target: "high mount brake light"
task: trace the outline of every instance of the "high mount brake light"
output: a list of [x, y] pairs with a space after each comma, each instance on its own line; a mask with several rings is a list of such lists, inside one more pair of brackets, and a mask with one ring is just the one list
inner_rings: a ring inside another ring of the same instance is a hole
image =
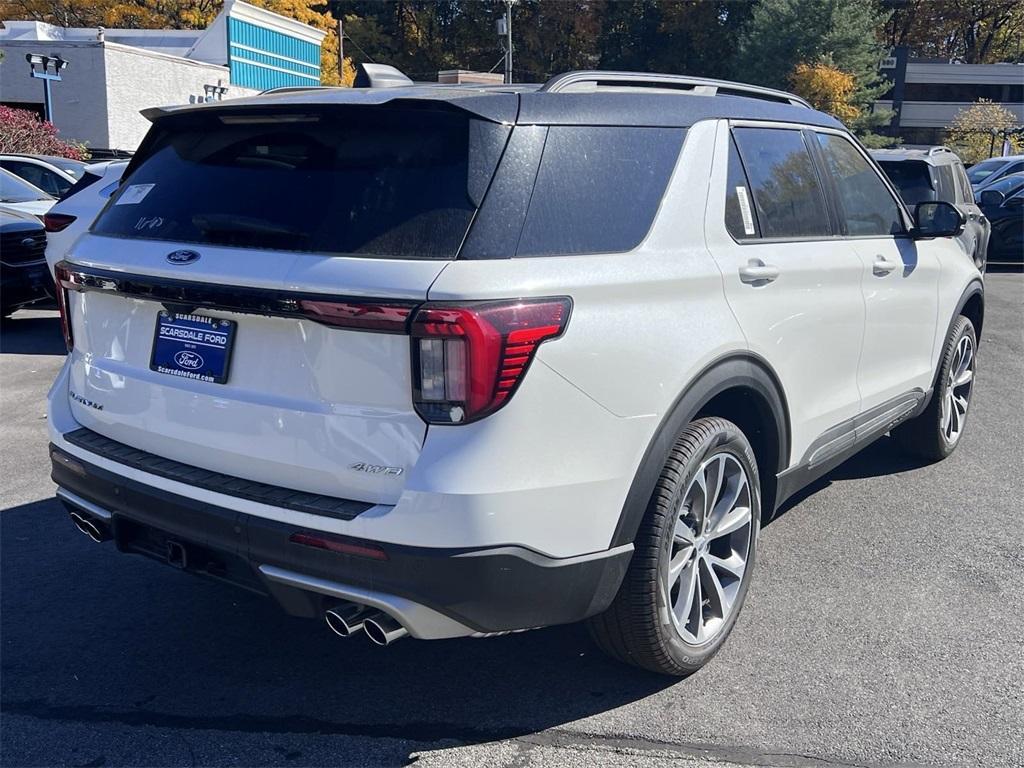
[[69, 279], [69, 271], [61, 262], [55, 266], [55, 291], [61, 322], [62, 331], [68, 353], [73, 350], [73, 341], [66, 283]]
[[523, 378], [540, 343], [563, 334], [571, 311], [571, 301], [567, 297], [472, 303], [460, 305], [426, 304], [413, 317], [411, 328], [413, 340], [414, 403], [417, 411], [429, 424], [459, 424], [476, 420], [495, 412], [508, 401]]

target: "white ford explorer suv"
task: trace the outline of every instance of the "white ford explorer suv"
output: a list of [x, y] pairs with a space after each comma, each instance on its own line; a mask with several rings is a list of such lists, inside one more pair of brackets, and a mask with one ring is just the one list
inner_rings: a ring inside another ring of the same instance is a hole
[[292, 614], [323, 618], [341, 636], [365, 632], [374, 642], [490, 635], [587, 619], [597, 643], [616, 658], [669, 675], [691, 674], [715, 655], [736, 621], [753, 573], [759, 527], [793, 493], [890, 430], [909, 451], [934, 460], [952, 453], [965, 429], [983, 315], [983, 278], [954, 241], [964, 219], [948, 202], [923, 202], [911, 216], [872, 159], [841, 124], [789, 94], [718, 81], [628, 73], [576, 72], [539, 85], [291, 90], [220, 103], [147, 111], [153, 127], [103, 212], [57, 267], [69, 355], [48, 397], [53, 477], [77, 527], [96, 540], [269, 595]]

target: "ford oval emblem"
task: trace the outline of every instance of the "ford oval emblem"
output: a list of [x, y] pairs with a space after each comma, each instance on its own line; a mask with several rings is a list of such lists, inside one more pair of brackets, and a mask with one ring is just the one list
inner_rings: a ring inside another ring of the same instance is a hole
[[169, 263], [177, 265], [186, 265], [198, 261], [201, 257], [199, 253], [191, 250], [177, 250], [167, 254], [166, 259]]
[[182, 368], [189, 370], [194, 370], [202, 368], [204, 364], [204, 359], [198, 353], [188, 350], [181, 350], [174, 355], [174, 360], [176, 364]]

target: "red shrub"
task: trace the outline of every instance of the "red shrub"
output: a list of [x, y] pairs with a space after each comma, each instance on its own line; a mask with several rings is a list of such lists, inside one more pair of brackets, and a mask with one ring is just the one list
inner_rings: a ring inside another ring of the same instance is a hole
[[42, 154], [65, 157], [80, 160], [88, 159], [88, 153], [84, 146], [72, 144], [57, 137], [58, 130], [52, 123], [41, 120], [34, 112], [0, 106], [0, 153]]

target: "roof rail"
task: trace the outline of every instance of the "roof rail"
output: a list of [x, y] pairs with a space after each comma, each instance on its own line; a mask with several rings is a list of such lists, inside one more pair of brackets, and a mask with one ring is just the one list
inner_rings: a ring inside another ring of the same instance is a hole
[[927, 153], [928, 157], [941, 152], [953, 153], [953, 150], [948, 147], [944, 146], [936, 146], [928, 149]]
[[584, 89], [575, 87], [589, 84], [595, 89], [601, 86], [675, 89], [705, 95], [725, 95], [747, 97], [779, 102], [812, 109], [808, 102], [795, 94], [768, 88], [723, 80], [666, 74], [593, 70], [589, 71], [573, 71], [554, 76], [540, 88], [540, 92], [556, 93]]

